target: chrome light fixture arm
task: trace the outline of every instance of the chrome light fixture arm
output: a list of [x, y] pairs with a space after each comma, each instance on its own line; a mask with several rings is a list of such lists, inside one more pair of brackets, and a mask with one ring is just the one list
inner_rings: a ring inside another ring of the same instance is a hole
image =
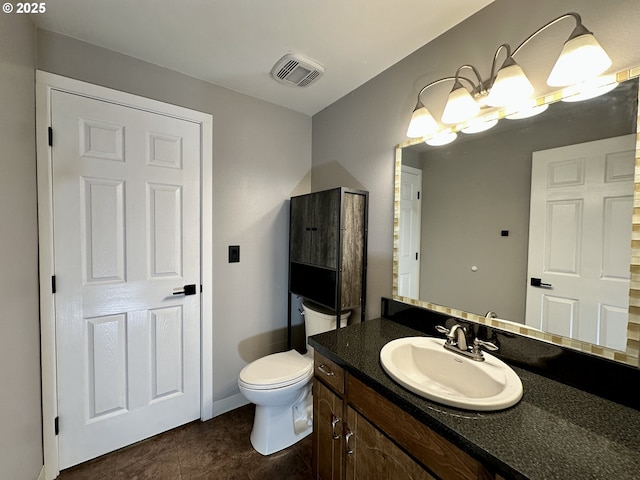
[[464, 80], [470, 84], [475, 89], [476, 87], [473, 81], [465, 77], [457, 75], [459, 76], [450, 76], [441, 78], [437, 80], [431, 82], [421, 88], [417, 96], [416, 108], [423, 106], [425, 106], [421, 99], [422, 94], [428, 89], [436, 85], [449, 81]]
[[576, 22], [576, 26], [573, 31], [569, 38], [569, 39], [573, 38], [578, 35], [577, 31], [582, 31], [582, 33], [592, 33], [585, 28], [582, 24], [580, 15], [574, 12], [569, 12], [550, 21], [546, 24], [541, 27], [530, 35], [519, 45], [513, 51], [512, 56], [517, 54], [524, 46], [541, 33], [557, 23], [565, 19], [570, 17], [574, 18]]
[[[458, 68], [454, 77], [456, 81], [463, 79], [470, 83], [472, 87], [471, 94], [475, 97], [487, 93], [484, 87], [485, 84], [477, 68], [470, 64], [463, 64]], [[472, 81], [465, 77], [460, 76], [460, 71], [465, 68], [471, 69], [474, 73], [478, 81], [477, 85]]]
[[496, 67], [498, 58], [501, 51], [504, 50], [506, 51], [506, 57], [503, 65], [507, 60], [513, 56], [511, 49], [511, 47], [508, 43], [504, 43], [499, 46], [494, 54], [491, 66], [490, 76], [487, 82], [486, 89], [490, 90], [497, 76], [497, 72]]

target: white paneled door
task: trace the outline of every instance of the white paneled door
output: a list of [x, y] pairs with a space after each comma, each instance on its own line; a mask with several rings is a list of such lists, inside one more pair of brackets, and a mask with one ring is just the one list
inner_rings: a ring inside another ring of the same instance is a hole
[[422, 170], [403, 165], [401, 169], [401, 189], [399, 224], [398, 263], [398, 295], [416, 299], [419, 298], [420, 258], [421, 214], [421, 204], [420, 193], [422, 189]]
[[[51, 98], [52, 125], [54, 136], [52, 149], [56, 332], [60, 468], [65, 468], [185, 423], [200, 418], [200, 125], [189, 121], [55, 90]], [[195, 285], [194, 295], [180, 293], [185, 285]]]
[[620, 350], [626, 349], [630, 278], [631, 232], [635, 154], [635, 134], [533, 153], [528, 267], [529, 273], [526, 309], [526, 324], [552, 333]]

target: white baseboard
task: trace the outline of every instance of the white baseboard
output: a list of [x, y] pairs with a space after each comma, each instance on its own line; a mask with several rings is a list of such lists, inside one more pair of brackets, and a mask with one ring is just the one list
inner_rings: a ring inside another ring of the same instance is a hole
[[248, 400], [240, 393], [231, 396], [224, 399], [213, 402], [213, 416], [215, 417], [223, 414], [240, 407], [249, 404]]
[[38, 474], [37, 480], [45, 480], [45, 467], [43, 466], [41, 470], [39, 476]]

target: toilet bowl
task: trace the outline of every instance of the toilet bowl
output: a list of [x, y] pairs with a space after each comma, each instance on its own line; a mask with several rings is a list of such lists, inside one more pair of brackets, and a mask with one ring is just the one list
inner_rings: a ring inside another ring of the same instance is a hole
[[[311, 389], [313, 373], [313, 349], [307, 346], [307, 353], [303, 355], [294, 350], [272, 354], [256, 360], [245, 366], [239, 374], [238, 385], [241, 392], [250, 402], [256, 405], [254, 421], [250, 439], [254, 449], [263, 455], [268, 455], [288, 447], [312, 433], [313, 410]], [[306, 337], [336, 328], [336, 316], [319, 306], [305, 301], [303, 307]], [[340, 319], [340, 326], [346, 326], [350, 312], [342, 312]]]

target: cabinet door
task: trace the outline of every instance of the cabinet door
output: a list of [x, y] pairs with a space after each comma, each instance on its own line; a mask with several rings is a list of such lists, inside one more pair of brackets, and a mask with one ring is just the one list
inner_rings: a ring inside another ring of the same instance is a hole
[[306, 263], [310, 263], [311, 241], [311, 231], [313, 220], [313, 213], [314, 203], [311, 196], [305, 195], [306, 196], [294, 197], [291, 199], [290, 210], [290, 260], [294, 262]]
[[338, 244], [340, 220], [340, 189], [336, 189], [316, 193], [313, 196], [313, 218], [312, 235], [310, 255], [310, 263], [328, 268], [335, 269], [338, 267]]
[[313, 421], [313, 452], [312, 456], [314, 476], [317, 480], [342, 480], [342, 465], [344, 452], [343, 445], [343, 409], [342, 398], [333, 393], [329, 388], [314, 378], [313, 393], [314, 414]]
[[380, 480], [436, 480], [431, 475], [363, 417], [350, 407], [348, 407], [347, 424], [345, 430], [346, 446], [346, 475], [345, 480], [373, 479]]
[[365, 216], [366, 204], [366, 196], [358, 194], [345, 193], [342, 207], [343, 221], [342, 244], [342, 265], [341, 294], [341, 308], [348, 308], [362, 304], [362, 281], [365, 259], [365, 230], [366, 220]]

